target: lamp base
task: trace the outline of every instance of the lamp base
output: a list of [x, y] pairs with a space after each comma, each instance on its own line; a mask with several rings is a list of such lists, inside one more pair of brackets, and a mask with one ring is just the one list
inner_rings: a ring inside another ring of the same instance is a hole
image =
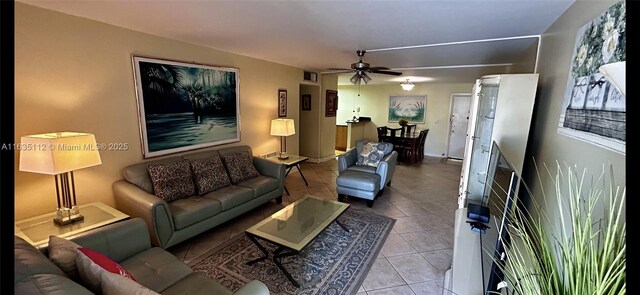
[[57, 209], [56, 216], [53, 220], [56, 225], [62, 226], [77, 222], [84, 220], [84, 218], [79, 212], [79, 208], [76, 206], [72, 206], [70, 209], [65, 207]]
[[288, 153], [284, 152], [281, 152], [280, 154], [279, 152], [278, 159], [288, 159], [289, 157]]

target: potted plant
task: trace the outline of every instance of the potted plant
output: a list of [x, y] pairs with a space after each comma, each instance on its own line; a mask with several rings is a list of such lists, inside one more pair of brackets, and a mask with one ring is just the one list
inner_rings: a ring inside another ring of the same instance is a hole
[[399, 125], [404, 126], [406, 126], [409, 122], [407, 118], [400, 118], [398, 121]]
[[[511, 240], [506, 249], [506, 260], [493, 259], [503, 273], [511, 294], [626, 294], [626, 222], [623, 216], [626, 187], [615, 187], [612, 171], [607, 184], [604, 170], [597, 181], [589, 180], [593, 185], [588, 189], [583, 190], [584, 172], [580, 176], [575, 169], [567, 166], [566, 173], [557, 163], [555, 176], [546, 169], [555, 189], [555, 202], [549, 205], [543, 190], [540, 198], [531, 198], [530, 210], [519, 204], [510, 212], [511, 216], [508, 230]], [[530, 196], [532, 191], [525, 185]]]

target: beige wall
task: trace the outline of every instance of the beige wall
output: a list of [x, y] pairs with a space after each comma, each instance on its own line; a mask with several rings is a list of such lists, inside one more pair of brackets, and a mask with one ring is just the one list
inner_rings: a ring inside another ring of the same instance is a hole
[[473, 84], [459, 83], [416, 83], [415, 87], [409, 92], [403, 91], [399, 84], [368, 85], [360, 87], [360, 96], [358, 96], [358, 86], [342, 85], [338, 86], [339, 96], [337, 122], [342, 124], [354, 116], [353, 110], [360, 106], [359, 116], [371, 117], [373, 124], [366, 124], [365, 137], [372, 140], [377, 139], [376, 127], [382, 126], [399, 127], [396, 123], [388, 123], [388, 110], [389, 96], [396, 95], [427, 95], [426, 118], [424, 124], [418, 124], [417, 130], [430, 129], [425, 144], [425, 154], [440, 157], [446, 155], [447, 149], [449, 130], [450, 98], [452, 93], [471, 93]]
[[[320, 97], [322, 98], [320, 104], [321, 113], [319, 114], [320, 122], [320, 152], [320, 159], [322, 160], [331, 159], [335, 154], [336, 122], [336, 117], [325, 117], [326, 103], [326, 90], [338, 90], [337, 82], [338, 80], [338, 76], [334, 74], [332, 75], [322, 75], [322, 91]], [[338, 105], [340, 102], [340, 95], [338, 92]]]
[[[545, 163], [553, 167], [558, 160], [564, 168], [564, 163], [571, 166], [576, 166], [581, 173], [584, 168], [592, 175], [598, 176], [604, 165], [613, 165], [614, 169], [615, 181], [621, 185], [625, 185], [626, 173], [626, 156], [621, 154], [604, 149], [589, 143], [565, 136], [557, 133], [557, 127], [566, 86], [577, 30], [582, 26], [608, 9], [615, 1], [577, 1], [542, 35], [539, 65], [540, 78], [538, 94], [532, 127], [533, 133], [529, 145], [530, 153], [525, 163], [533, 163], [533, 157], [538, 164]], [[529, 177], [525, 178], [529, 183], [534, 183], [530, 175], [536, 175], [532, 165], [526, 166]], [[552, 185], [548, 182], [545, 187], [548, 196], [555, 196]], [[556, 204], [556, 199], [547, 200], [551, 204], [553, 211]], [[539, 200], [541, 192], [537, 188], [534, 192]]]
[[[60, 131], [80, 131], [94, 133], [99, 143], [129, 143], [129, 151], [101, 151], [102, 165], [81, 170], [75, 173], [79, 204], [98, 201], [113, 205], [111, 184], [121, 177], [121, 169], [126, 165], [142, 161], [138, 117], [131, 58], [132, 54], [213, 65], [227, 66], [239, 68], [241, 127], [241, 142], [227, 145], [247, 144], [253, 148], [254, 154], [263, 154], [279, 150], [279, 139], [269, 135], [270, 120], [277, 117], [277, 94], [279, 88], [288, 89], [288, 117], [299, 121], [299, 86], [302, 81], [302, 69], [294, 68], [134, 31], [17, 3], [15, 7], [15, 125], [16, 143], [24, 135]], [[53, 211], [56, 205], [54, 180], [52, 176], [17, 171], [19, 154], [15, 155], [15, 218], [20, 219]], [[298, 134], [286, 138], [289, 153], [298, 153]]]
[[300, 85], [300, 94], [307, 94], [311, 95], [311, 110], [307, 111], [302, 111], [300, 108], [300, 127], [299, 131], [300, 141], [300, 146], [299, 151], [300, 155], [309, 157], [315, 159], [319, 159], [320, 157], [319, 138], [320, 122], [319, 118], [320, 114], [320, 87], [316, 85], [304, 85]]

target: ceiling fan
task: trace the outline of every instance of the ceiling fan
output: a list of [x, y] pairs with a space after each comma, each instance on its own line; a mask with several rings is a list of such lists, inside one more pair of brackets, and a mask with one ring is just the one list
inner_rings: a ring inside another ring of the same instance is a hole
[[359, 61], [351, 64], [351, 69], [330, 69], [339, 71], [335, 73], [340, 73], [340, 71], [347, 72], [355, 72], [353, 76], [349, 80], [354, 84], [359, 85], [363, 80], [366, 85], [371, 79], [367, 73], [372, 73], [390, 75], [399, 76], [403, 74], [401, 72], [391, 71], [386, 67], [371, 67], [369, 63], [366, 63], [361, 60], [366, 52], [365, 50], [357, 50], [357, 54], [359, 58]]

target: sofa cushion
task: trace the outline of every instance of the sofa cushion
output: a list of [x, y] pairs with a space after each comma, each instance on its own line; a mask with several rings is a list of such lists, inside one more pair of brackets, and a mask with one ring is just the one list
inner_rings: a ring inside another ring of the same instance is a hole
[[36, 274], [51, 274], [66, 277], [66, 274], [52, 262], [39, 250], [18, 236], [14, 236], [14, 284]]
[[193, 196], [188, 198], [177, 200], [169, 203], [170, 210], [173, 217], [174, 224], [177, 230], [185, 228], [195, 223], [215, 215], [221, 212], [221, 204], [218, 200], [210, 198], [206, 198], [199, 196]]
[[49, 274], [44, 273], [42, 274], [37, 274], [29, 277], [19, 282], [14, 285], [14, 294], [33, 294], [62, 295], [67, 295], [71, 294], [76, 295], [94, 295], [94, 293], [63, 275]]
[[245, 151], [235, 152], [222, 155], [223, 161], [231, 180], [235, 185], [243, 181], [251, 178], [260, 176], [259, 172], [256, 169], [253, 164], [252, 155]]
[[77, 249], [82, 247], [74, 242], [66, 239], [51, 235], [48, 242], [48, 255], [49, 259], [68, 275], [72, 280], [77, 281], [80, 279], [76, 264]]
[[377, 167], [379, 163], [384, 157], [386, 148], [386, 144], [383, 144], [371, 142], [366, 142], [363, 146], [358, 156], [358, 161], [357, 159], [356, 165], [364, 165], [373, 167]]
[[80, 277], [86, 286], [92, 291], [96, 293], [101, 293], [102, 287], [102, 273], [106, 271], [121, 275], [131, 280], [135, 280], [133, 276], [123, 267], [106, 256], [96, 251], [86, 248], [77, 248], [78, 253], [76, 257], [76, 263]]
[[254, 193], [254, 197], [262, 196], [263, 195], [274, 190], [278, 189], [279, 185], [279, 181], [275, 178], [261, 175], [257, 177], [246, 180], [238, 184], [238, 186], [248, 187], [252, 189]]
[[130, 165], [123, 168], [122, 174], [124, 179], [128, 182], [135, 185], [145, 191], [151, 194], [154, 194], [153, 186], [148, 170], [148, 164], [172, 164], [183, 159], [179, 157], [171, 157], [169, 158], [163, 159], [139, 163]]
[[192, 160], [189, 161], [191, 169], [193, 173], [198, 195], [202, 195], [207, 193], [227, 186], [231, 184], [230, 179], [222, 162], [219, 156], [216, 156], [204, 159]]
[[104, 271], [101, 274], [101, 287], [102, 295], [120, 295], [124, 294], [129, 295], [159, 295], [159, 293], [153, 291], [132, 280], [116, 274], [110, 272]]
[[373, 167], [365, 165], [353, 165], [349, 167], [345, 170], [357, 171], [371, 173], [376, 173], [377, 167]]
[[154, 189], [154, 194], [168, 202], [188, 197], [195, 195], [195, 188], [188, 160], [181, 160], [177, 162], [169, 164], [149, 164], [148, 169]]
[[218, 282], [207, 277], [197, 272], [193, 272], [162, 292], [163, 295], [208, 295], [212, 294], [219, 295], [232, 295], [233, 293], [228, 289]]
[[135, 276], [137, 282], [156, 292], [161, 293], [166, 289], [191, 273], [192, 271], [187, 265], [170, 253], [158, 247], [154, 247], [143, 251], [125, 260], [120, 262], [122, 266]]
[[222, 211], [228, 210], [253, 199], [254, 195], [253, 189], [247, 187], [241, 186], [232, 185], [209, 193], [202, 197], [218, 200], [220, 202]]

